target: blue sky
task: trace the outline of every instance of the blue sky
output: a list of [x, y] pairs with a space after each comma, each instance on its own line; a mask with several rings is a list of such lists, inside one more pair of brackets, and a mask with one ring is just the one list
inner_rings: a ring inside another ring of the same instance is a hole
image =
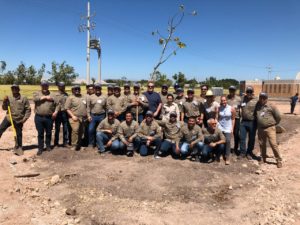
[[[159, 69], [162, 73], [166, 73], [169, 77], [180, 71], [186, 74], [190, 78], [194, 77], [199, 80], [203, 80], [208, 76], [214, 76], [218, 78], [234, 78], [239, 80], [250, 79], [268, 79], [266, 66], [272, 65], [273, 69], [272, 76], [280, 75], [282, 79], [294, 78], [300, 70], [300, 1], [296, 0], [197, 0], [113, 0], [107, 1], [97, 0], [91, 0], [91, 12], [97, 12], [93, 20], [96, 24], [96, 28], [92, 32], [92, 36], [100, 37], [103, 51], [102, 66], [103, 79], [112, 78], [144, 79], [148, 77], [159, 57], [160, 49], [157, 38], [152, 36], [151, 32], [158, 29], [163, 33], [166, 28], [168, 18], [177, 12], [179, 4], [184, 4], [187, 12], [195, 9], [199, 14], [195, 17], [186, 17], [178, 29], [176, 35], [187, 44], [187, 48], [180, 51]], [[0, 0], [0, 60], [5, 60], [7, 64], [7, 69], [14, 69], [22, 60], [27, 65], [33, 65], [39, 68], [42, 63], [46, 63], [46, 69], [50, 71], [50, 64], [54, 59], [57, 63], [64, 61], [73, 66], [83, 79], [86, 73], [86, 33], [78, 33], [78, 25], [86, 22], [79, 17], [86, 14], [86, 0]], [[91, 51], [91, 77], [97, 77], [97, 55], [95, 51]]]

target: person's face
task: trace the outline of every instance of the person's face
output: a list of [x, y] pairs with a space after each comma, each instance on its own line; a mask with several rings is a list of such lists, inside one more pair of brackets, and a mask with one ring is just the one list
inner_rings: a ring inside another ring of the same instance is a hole
[[189, 118], [188, 121], [188, 125], [190, 128], [194, 127], [196, 123], [196, 119], [194, 118]]
[[247, 98], [248, 97], [252, 97], [253, 91], [251, 90], [247, 90], [246, 93]]
[[109, 96], [114, 94], [114, 89], [110, 88], [108, 88], [108, 94]]
[[78, 88], [74, 88], [73, 90], [75, 95], [80, 95], [80, 93], [81, 89], [77, 87]]
[[190, 92], [188, 92], [187, 95], [189, 100], [192, 100], [194, 97], [194, 93]]
[[41, 85], [42, 92], [47, 92], [49, 89], [49, 85]]
[[154, 84], [153, 83], [149, 83], [148, 86], [148, 92], [153, 92], [154, 90]]
[[62, 92], [65, 92], [65, 86], [58, 86], [58, 90]]
[[162, 87], [161, 92], [161, 93], [166, 94], [168, 93], [168, 88], [167, 87]]
[[89, 87], [87, 91], [88, 94], [90, 95], [94, 94], [94, 88], [93, 87]]
[[208, 89], [207, 90], [207, 86], [203, 86], [202, 88], [201, 86], [201, 95], [205, 95]]
[[265, 97], [259, 97], [259, 100], [260, 104], [265, 105], [266, 104], [268, 99]]
[[134, 89], [134, 94], [137, 95], [139, 94], [139, 91], [140, 89], [136, 87]]
[[121, 89], [118, 88], [114, 89], [114, 94], [115, 96], [119, 96], [120, 94], [120, 90]]
[[127, 113], [125, 118], [126, 122], [130, 123], [133, 119], [132, 114], [131, 113]]
[[99, 87], [95, 87], [95, 94], [97, 95], [101, 95], [101, 88]]
[[215, 130], [217, 125], [217, 124], [216, 120], [212, 120], [211, 122], [210, 120], [209, 127], [214, 130]]
[[124, 87], [124, 94], [127, 95], [130, 93], [130, 87]]
[[177, 120], [177, 116], [175, 115], [171, 115], [170, 117], [170, 121], [173, 122], [175, 122]]
[[168, 96], [167, 99], [168, 104], [172, 104], [174, 99], [173, 98], [172, 96]]
[[18, 95], [20, 93], [20, 89], [17, 87], [13, 87], [11, 88], [12, 92], [13, 95]]
[[208, 103], [214, 102], [213, 101], [214, 97], [212, 96], [206, 96], [206, 99]]
[[151, 123], [153, 119], [153, 117], [148, 115], [146, 115], [146, 122]]
[[177, 92], [177, 96], [182, 97], [184, 93], [181, 91], [179, 92]]
[[108, 115], [108, 120], [113, 120], [114, 118], [114, 114], [110, 113]]
[[227, 105], [227, 101], [226, 97], [221, 97], [221, 105], [223, 105], [225, 107]]
[[229, 89], [229, 93], [232, 97], [233, 95], [234, 97], [236, 90], [233, 89]]

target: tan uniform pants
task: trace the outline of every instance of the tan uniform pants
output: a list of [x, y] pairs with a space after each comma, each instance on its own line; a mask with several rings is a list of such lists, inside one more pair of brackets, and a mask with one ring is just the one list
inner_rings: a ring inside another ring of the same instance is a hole
[[70, 118], [69, 121], [70, 125], [72, 129], [71, 138], [72, 146], [81, 146], [81, 140], [82, 140], [85, 128], [85, 121], [82, 119], [77, 120], [79, 121], [75, 121]]
[[264, 129], [262, 128], [258, 128], [258, 139], [260, 147], [261, 155], [263, 159], [265, 159], [267, 154], [267, 149], [266, 143], [267, 145], [267, 138], [269, 141], [269, 143], [273, 151], [273, 153], [276, 159], [276, 161], [282, 161], [282, 159], [279, 150], [276, 138], [276, 129], [275, 125]]

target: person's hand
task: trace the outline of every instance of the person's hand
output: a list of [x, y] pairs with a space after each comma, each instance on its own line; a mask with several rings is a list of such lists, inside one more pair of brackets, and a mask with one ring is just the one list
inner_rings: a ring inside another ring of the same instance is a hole
[[126, 141], [123, 143], [127, 146], [131, 143], [128, 141]]
[[112, 130], [106, 130], [103, 132], [110, 134], [112, 134]]
[[112, 145], [112, 141], [110, 140], [109, 140], [106, 145], [106, 147], [110, 147]]
[[57, 116], [57, 112], [54, 112], [52, 115], [52, 119], [55, 120]]
[[115, 117], [118, 117], [120, 114], [120, 112], [115, 112]]
[[178, 145], [176, 145], [176, 149], [175, 150], [176, 154], [178, 154], [179, 156], [180, 152], [180, 149]]
[[155, 112], [153, 115], [153, 117], [157, 117], [158, 116], [158, 112]]
[[73, 115], [72, 118], [73, 121], [78, 121], [78, 117], [77, 117]]
[[134, 102], [130, 104], [133, 106], [138, 106], [139, 104], [139, 102]]
[[149, 137], [148, 135], [147, 140], [151, 142], [154, 140], [154, 137], [150, 136]]
[[216, 147], [217, 144], [213, 142], [212, 142], [208, 145], [213, 148]]
[[133, 142], [133, 138], [131, 137], [129, 137], [128, 142], [132, 143]]
[[190, 150], [191, 149], [194, 147], [194, 143], [191, 143], [189, 146]]
[[50, 96], [46, 96], [46, 99], [49, 101], [54, 101], [54, 99]]
[[88, 116], [88, 121], [91, 122], [92, 121], [92, 117]]

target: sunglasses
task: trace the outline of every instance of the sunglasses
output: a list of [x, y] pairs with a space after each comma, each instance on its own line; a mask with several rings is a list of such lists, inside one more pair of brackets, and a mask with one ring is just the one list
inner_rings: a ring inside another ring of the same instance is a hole
[[80, 90], [80, 88], [74, 88], [74, 90]]
[[148, 85], [148, 88], [154, 88], [154, 86]]
[[246, 91], [246, 93], [253, 93], [253, 91]]
[[202, 91], [209, 90], [205, 88], [203, 88], [205, 89], [201, 89]]

